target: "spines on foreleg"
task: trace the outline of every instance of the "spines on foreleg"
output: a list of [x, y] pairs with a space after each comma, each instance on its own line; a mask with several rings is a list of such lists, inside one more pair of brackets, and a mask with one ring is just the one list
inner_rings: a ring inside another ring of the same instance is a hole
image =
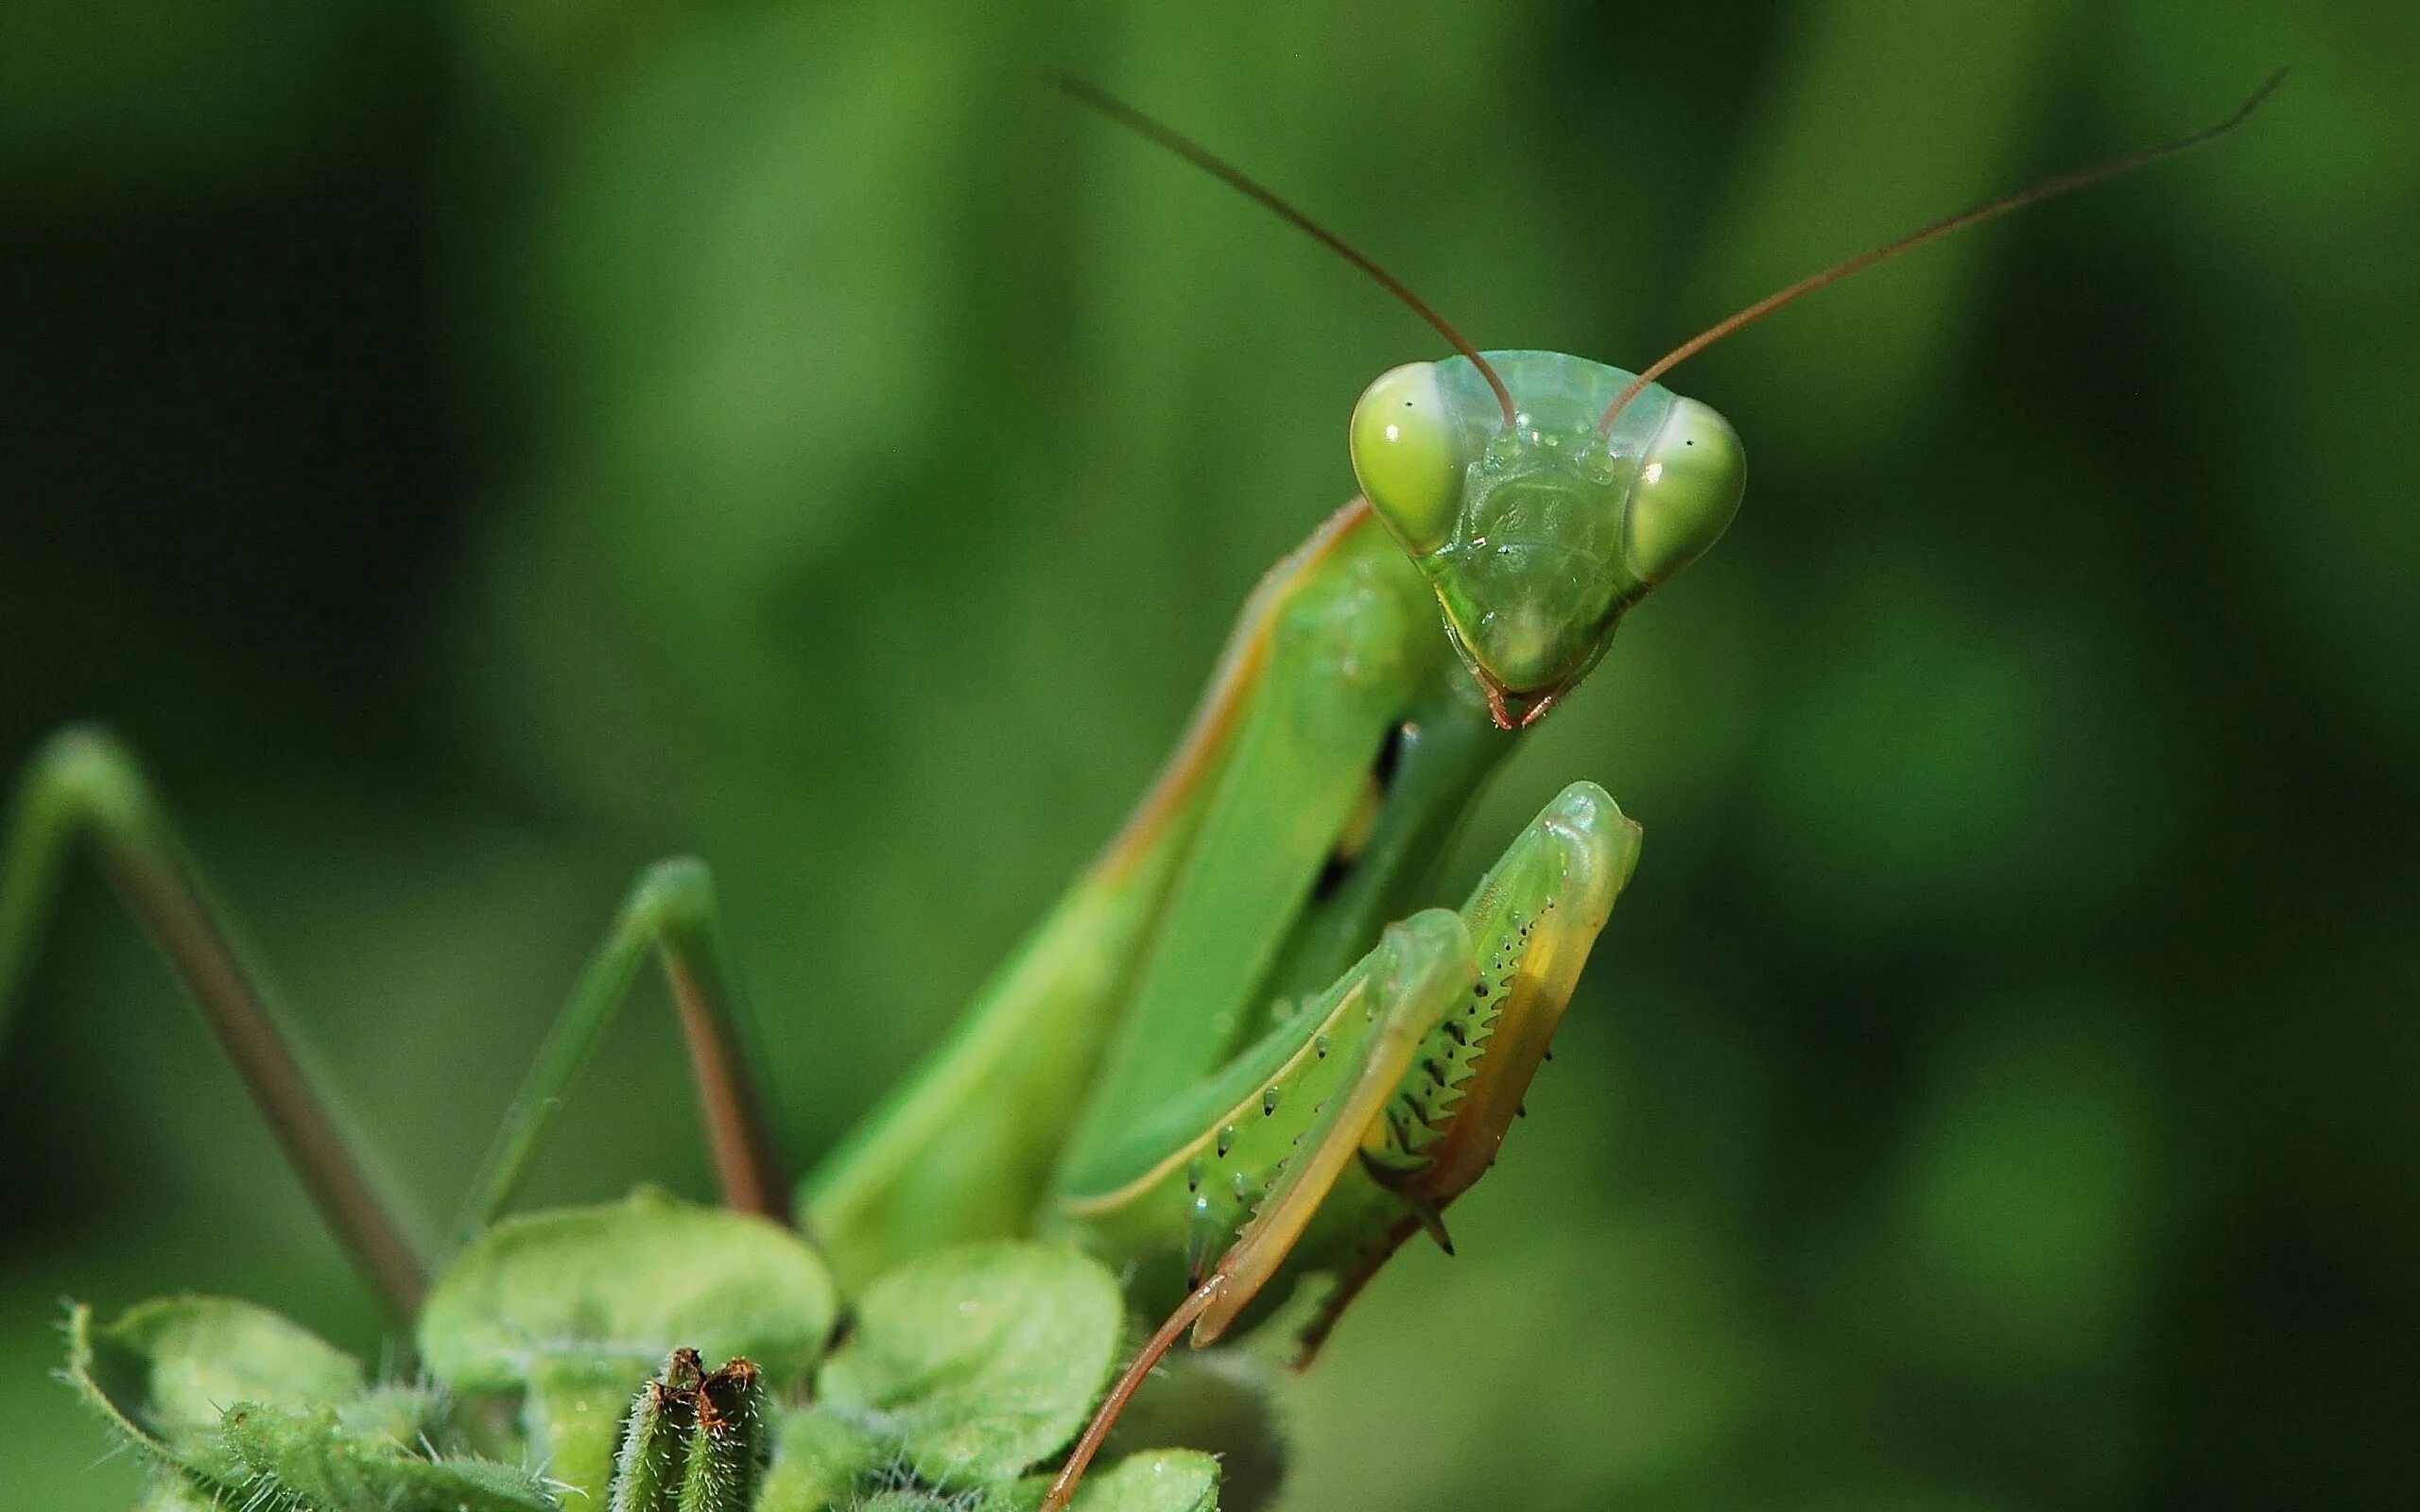
[[1467, 999], [1430, 1034], [1412, 1071], [1387, 1107], [1380, 1137], [1363, 1147], [1365, 1170], [1402, 1203], [1401, 1212], [1365, 1236], [1299, 1339], [1297, 1365], [1307, 1365], [1358, 1290], [1407, 1240], [1426, 1228], [1445, 1245], [1443, 1212], [1489, 1169], [1542, 1061], [1599, 934], [1635, 866], [1641, 832], [1596, 784], [1582, 782], [1565, 789], [1514, 842], [1474, 891], [1462, 910], [1477, 973]]

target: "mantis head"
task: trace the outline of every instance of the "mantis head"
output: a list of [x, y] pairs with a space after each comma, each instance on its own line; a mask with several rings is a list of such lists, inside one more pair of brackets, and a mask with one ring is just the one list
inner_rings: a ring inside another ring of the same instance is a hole
[[1356, 407], [1349, 431], [1353, 466], [1374, 513], [1431, 582], [1450, 638], [1486, 695], [1499, 725], [1531, 724], [1596, 664], [1626, 610], [1712, 546], [1735, 517], [1745, 485], [1744, 453], [1735, 430], [1716, 410], [1616, 368], [1550, 352], [1501, 352], [1398, 366], [1373, 382]]
[[1351, 421], [1352, 462], [1373, 509], [1431, 580], [1451, 639], [1486, 694], [1496, 723], [1510, 730], [1535, 722], [1596, 664], [1625, 610], [1714, 544], [1735, 515], [1745, 483], [1739, 439], [1717, 411], [1662, 388], [1655, 381], [1688, 357], [1807, 295], [1949, 234], [2200, 147], [2233, 132], [2283, 79], [2279, 69], [2223, 121], [2183, 137], [2055, 177], [1934, 222], [1800, 280], [1737, 311], [1634, 373], [1577, 358], [1540, 352], [1482, 352], [1396, 276], [1298, 208], [1192, 140], [1080, 79], [1062, 79], [1071, 95], [1224, 181], [1335, 251], [1432, 326], [1461, 355], [1390, 369], [1363, 394]]

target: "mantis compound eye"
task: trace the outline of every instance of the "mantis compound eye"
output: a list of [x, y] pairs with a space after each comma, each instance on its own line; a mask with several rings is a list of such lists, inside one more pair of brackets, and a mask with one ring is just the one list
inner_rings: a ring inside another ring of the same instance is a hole
[[1350, 452], [1356, 474], [1374, 511], [1407, 551], [1416, 558], [1432, 553], [1446, 541], [1461, 497], [1465, 470], [1455, 421], [1440, 386], [1437, 364], [1421, 361], [1397, 367], [1379, 376], [1363, 394], [1351, 417]]
[[1738, 508], [1745, 484], [1744, 452], [1736, 431], [1715, 409], [1691, 399], [1676, 398], [1665, 421], [1645, 449], [1624, 526], [1622, 551], [1627, 570], [1648, 588], [1661, 585], [1714, 544], [1725, 531]]

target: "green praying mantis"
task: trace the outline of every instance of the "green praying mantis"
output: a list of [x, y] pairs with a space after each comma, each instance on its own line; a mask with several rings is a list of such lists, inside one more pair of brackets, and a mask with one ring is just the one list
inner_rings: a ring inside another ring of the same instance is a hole
[[[1120, 1276], [1131, 1313], [1165, 1319], [1107, 1394], [1041, 1501], [1064, 1508], [1118, 1413], [1171, 1346], [1270, 1327], [1307, 1364], [1353, 1298], [1401, 1246], [1424, 1231], [1447, 1246], [1446, 1210], [1489, 1170], [1639, 853], [1641, 830], [1593, 782], [1569, 785], [1509, 846], [1461, 906], [1420, 908], [1442, 850], [1494, 768], [1599, 663], [1626, 612], [1714, 545], [1745, 491], [1742, 443], [1720, 414], [1657, 381], [1704, 347], [1826, 284], [1950, 232], [2209, 143], [2237, 128], [2277, 84], [2273, 77], [2219, 125], [1953, 215], [1760, 300], [1635, 372], [1549, 352], [1481, 352], [1384, 268], [1207, 150], [1086, 84], [1067, 85], [1078, 99], [1243, 191], [1345, 257], [1430, 324], [1456, 354], [1383, 373], [1352, 412], [1348, 445], [1362, 494], [1329, 517], [1252, 593], [1177, 749], [1123, 828], [979, 992], [946, 1042], [794, 1190], [766, 1115], [710, 875], [695, 861], [666, 861], [643, 875], [562, 1011], [472, 1184], [447, 1253], [431, 1263], [373, 1189], [138, 765], [107, 735], [71, 730], [33, 758], [0, 862], [0, 1013], [28, 964], [62, 864], [79, 836], [184, 983], [326, 1218], [372, 1284], [403, 1318], [420, 1311], [434, 1269], [488, 1232], [511, 1204], [533, 1149], [650, 954], [660, 958], [682, 1024], [725, 1204], [799, 1228], [821, 1247], [846, 1296], [937, 1249], [1017, 1234], [1076, 1246]], [[683, 1399], [694, 1415], [713, 1381], [689, 1355]]]

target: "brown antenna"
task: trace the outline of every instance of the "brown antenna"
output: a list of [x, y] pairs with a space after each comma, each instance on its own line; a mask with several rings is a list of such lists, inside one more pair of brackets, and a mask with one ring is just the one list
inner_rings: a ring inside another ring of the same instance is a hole
[[1517, 411], [1505, 383], [1474, 345], [1428, 303], [1366, 254], [1244, 172], [1176, 130], [1086, 80], [1063, 74], [1059, 80], [1063, 90], [1075, 99], [1218, 178], [1282, 217], [1344, 258], [1419, 316], [1476, 366], [1492, 389], [1509, 427], [1517, 424]]
[[2063, 174], [1936, 222], [1807, 277], [1760, 300], [1679, 345], [1641, 371], [1613, 401], [1598, 425], [1599, 435], [1609, 435], [1616, 417], [1645, 387], [1684, 361], [1747, 326], [1816, 291], [1926, 244], [2019, 209], [2057, 198], [2211, 144], [2237, 129], [2282, 81], [2289, 70], [2281, 68], [2269, 76], [2237, 110], [2218, 124], [2169, 142], [2110, 159], [2095, 165]]

